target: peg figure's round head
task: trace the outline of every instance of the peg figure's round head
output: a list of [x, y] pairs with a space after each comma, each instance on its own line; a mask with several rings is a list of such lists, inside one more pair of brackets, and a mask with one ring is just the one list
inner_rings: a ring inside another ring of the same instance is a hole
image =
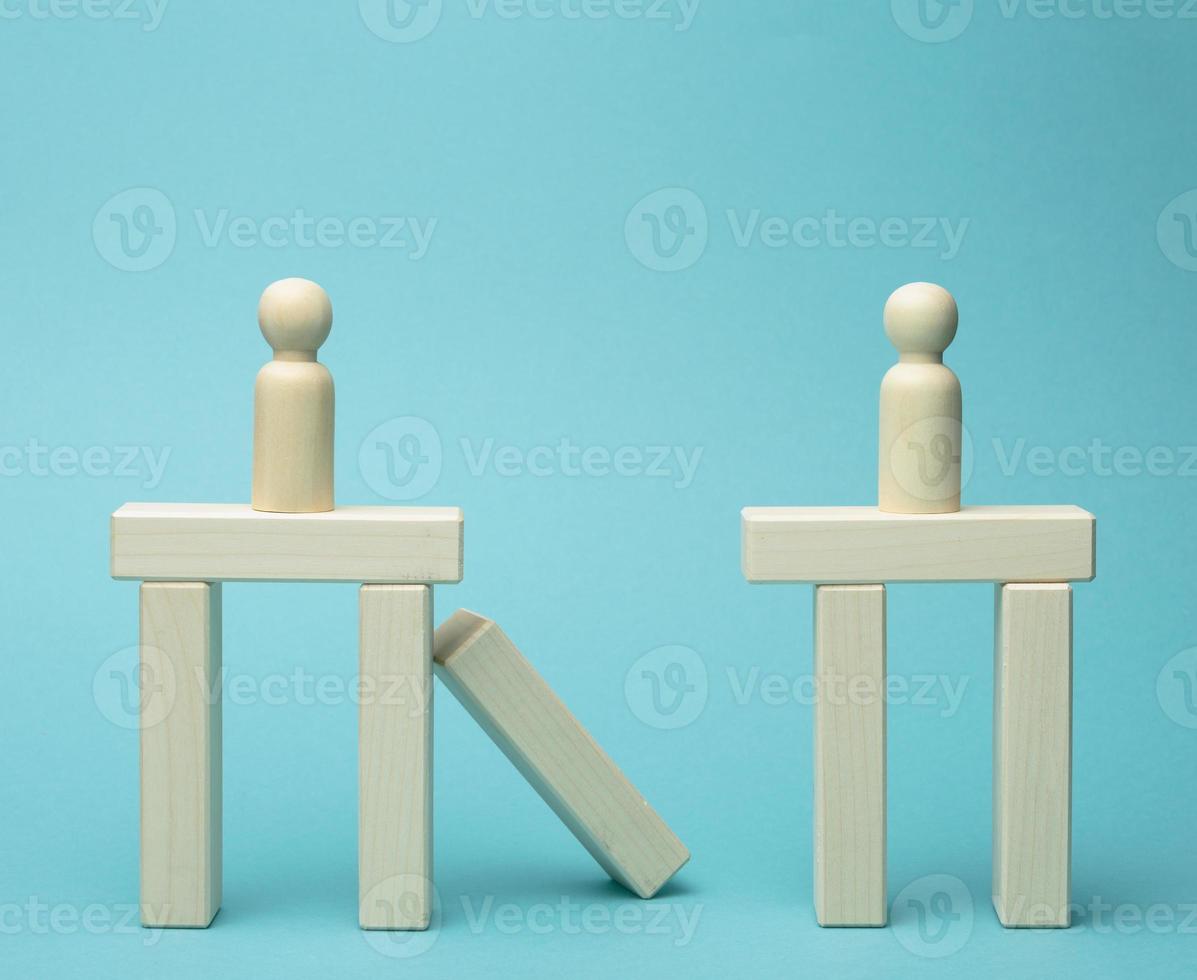
[[328, 337], [332, 327], [332, 310], [329, 298], [323, 289], [315, 283], [301, 278], [288, 278], [271, 283], [263, 293], [259, 302], [258, 317], [261, 331], [266, 340], [275, 351], [315, 353]]
[[935, 284], [920, 282], [902, 286], [891, 295], [885, 306], [884, 323], [887, 336], [901, 354], [941, 355], [955, 338], [958, 322], [957, 305], [949, 292]]

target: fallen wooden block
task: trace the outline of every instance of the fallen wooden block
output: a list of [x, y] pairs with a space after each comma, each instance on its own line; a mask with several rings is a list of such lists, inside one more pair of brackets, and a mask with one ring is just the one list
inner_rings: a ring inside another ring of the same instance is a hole
[[651, 898], [689, 860], [689, 852], [493, 621], [461, 609], [436, 630], [433, 665], [437, 675], [608, 874], [643, 899]]
[[751, 582], [802, 582], [814, 584], [871, 584], [891, 582], [1062, 582], [1091, 580], [1095, 574], [1095, 517], [1077, 506], [998, 506], [968, 507], [950, 514], [891, 514], [874, 507], [749, 507], [742, 511], [742, 559], [744, 576]]
[[459, 508], [342, 507], [326, 513], [292, 514], [258, 512], [245, 504], [128, 503], [114, 513], [111, 520], [111, 575], [117, 579], [200, 581], [306, 581], [405, 584], [458, 583], [463, 576], [463, 515]]

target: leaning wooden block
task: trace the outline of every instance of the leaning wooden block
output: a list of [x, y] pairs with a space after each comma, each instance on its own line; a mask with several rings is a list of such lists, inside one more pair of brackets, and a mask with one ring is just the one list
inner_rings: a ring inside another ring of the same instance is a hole
[[883, 926], [887, 918], [886, 865], [886, 594], [884, 585], [864, 586], [820, 586], [815, 588], [815, 673], [818, 686], [815, 710], [815, 904], [817, 920], [821, 926]]
[[437, 629], [434, 656], [437, 675], [609, 875], [642, 898], [650, 898], [689, 860], [689, 852], [493, 621], [461, 609]]
[[1095, 573], [1095, 517], [1076, 506], [985, 506], [941, 514], [891, 514], [874, 507], [786, 507], [746, 508], [742, 513], [742, 559], [744, 576], [751, 582], [804, 582], [812, 584], [869, 584], [881, 582], [1059, 582], [1092, 580]]
[[1062, 584], [1018, 585], [996, 587], [993, 811], [993, 903], [1002, 925], [1009, 927], [1067, 927], [1070, 922], [1072, 651], [1072, 589]]
[[140, 591], [141, 638], [140, 642], [141, 924], [156, 927], [207, 927], [221, 905], [221, 587], [204, 583], [144, 583]]
[[456, 583], [462, 579], [463, 517], [459, 508], [342, 507], [326, 513], [306, 514], [264, 513], [242, 504], [179, 504], [127, 503], [111, 519], [112, 577], [119, 579], [209, 581], [311, 581], [398, 584]]
[[365, 585], [360, 591], [359, 819], [359, 923], [363, 929], [422, 930], [429, 928], [433, 911], [432, 734], [432, 589], [427, 586]]

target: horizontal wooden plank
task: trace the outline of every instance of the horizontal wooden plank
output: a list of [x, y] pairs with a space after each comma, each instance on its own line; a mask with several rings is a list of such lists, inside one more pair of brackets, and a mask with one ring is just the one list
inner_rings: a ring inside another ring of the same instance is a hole
[[159, 581], [284, 581], [355, 582], [377, 584], [430, 584], [459, 582], [463, 573], [463, 515], [459, 508], [369, 507], [339, 507], [332, 512], [313, 514], [281, 514], [254, 511], [248, 504], [183, 504], [129, 503], [120, 508], [111, 518], [111, 573], [114, 578]]
[[1095, 574], [1095, 517], [1077, 506], [969, 506], [956, 513], [925, 515], [890, 514], [873, 507], [786, 507], [746, 508], [742, 513], [742, 561], [744, 576], [751, 582], [802, 582], [816, 584], [873, 584], [889, 582], [1062, 582], [1091, 580]]

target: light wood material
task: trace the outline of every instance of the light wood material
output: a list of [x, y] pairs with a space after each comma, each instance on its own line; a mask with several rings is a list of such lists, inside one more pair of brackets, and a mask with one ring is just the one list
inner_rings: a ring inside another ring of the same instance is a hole
[[796, 507], [746, 508], [742, 514], [743, 573], [751, 582], [805, 582], [813, 584], [869, 584], [879, 582], [926, 581], [1053, 582], [1091, 580], [1095, 573], [1095, 518], [1075, 506], [967, 507], [951, 515], [895, 515], [869, 507]]
[[1062, 584], [1022, 584], [997, 586], [995, 606], [995, 643], [993, 902], [1001, 923], [1008, 927], [1067, 927], [1070, 923], [1072, 637], [1072, 589]]
[[814, 590], [815, 672], [818, 685], [815, 709], [814, 825], [815, 835], [815, 910], [820, 926], [883, 926], [887, 917], [886, 866], [886, 594], [884, 585], [820, 586]]
[[261, 369], [255, 382], [252, 505], [255, 510], [288, 513], [313, 513], [331, 511], [334, 506], [333, 471], [335, 397], [332, 375], [317, 359], [317, 351], [331, 332], [332, 310], [328, 296], [316, 283], [292, 277], [274, 283], [265, 290], [259, 304], [259, 323], [262, 334], [274, 350], [274, 359]]
[[886, 304], [884, 318], [886, 334], [899, 352], [899, 362], [888, 371], [881, 384], [879, 438], [879, 507], [882, 511], [905, 514], [951, 513], [960, 510], [962, 442], [962, 397], [959, 379], [943, 362], [943, 353], [956, 335], [958, 316], [956, 302], [945, 289], [930, 283], [911, 283], [895, 291]]
[[422, 930], [429, 928], [433, 910], [433, 810], [432, 589], [426, 586], [365, 585], [360, 592], [360, 667], [359, 752], [360, 798], [359, 821], [359, 922], [363, 929]]
[[141, 859], [141, 905], [143, 925], [158, 927], [207, 927], [221, 904], [221, 586], [202, 583], [143, 584], [140, 591], [141, 647], [140, 693]]
[[294, 515], [261, 513], [244, 504], [157, 504], [133, 503], [124, 505], [111, 517], [112, 576], [119, 579], [233, 581], [333, 581], [422, 584], [459, 582], [462, 576], [463, 518], [459, 508], [343, 507], [326, 514]]
[[650, 898], [689, 860], [689, 852], [559, 699], [498, 626], [486, 618], [461, 609], [436, 631], [435, 668], [438, 676], [609, 875], [642, 898]]

